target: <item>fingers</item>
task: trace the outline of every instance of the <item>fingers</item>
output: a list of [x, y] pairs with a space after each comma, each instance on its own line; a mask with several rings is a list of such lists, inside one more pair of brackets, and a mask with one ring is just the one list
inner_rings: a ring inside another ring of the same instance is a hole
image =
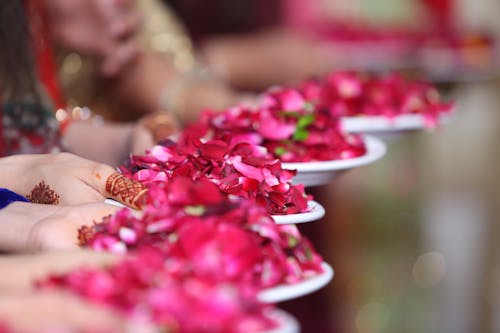
[[169, 136], [179, 131], [180, 126], [177, 120], [171, 113], [164, 111], [157, 111], [141, 118], [139, 122], [139, 126], [144, 128], [152, 134], [154, 142], [158, 142], [165, 139]]
[[144, 155], [147, 149], [152, 148], [156, 143], [151, 132], [143, 126], [136, 125], [133, 130], [131, 144], [131, 153], [134, 155]]
[[105, 186], [105, 192], [109, 197], [118, 201], [130, 207], [138, 209], [142, 208], [145, 202], [146, 197], [147, 189], [144, 185], [138, 182], [132, 180], [117, 172], [110, 174], [106, 179]]
[[115, 21], [110, 24], [109, 31], [110, 35], [114, 38], [118, 40], [124, 40], [128, 39], [134, 35], [137, 31], [142, 21], [141, 16], [137, 12], [133, 11]]
[[96, 2], [98, 8], [107, 24], [107, 32], [110, 38], [106, 46], [106, 51], [103, 57], [100, 68], [101, 74], [106, 77], [112, 77], [118, 75], [126, 65], [132, 62], [138, 53], [138, 47], [131, 37], [135, 35], [142, 21], [141, 17], [129, 1], [106, 0]]
[[[140, 183], [132, 180], [115, 171], [112, 167], [104, 164], [96, 164], [86, 169], [82, 180], [104, 196], [104, 197], [113, 199], [129, 207], [136, 209], [141, 209], [144, 203], [147, 191], [146, 187]], [[104, 205], [109, 207], [111, 205]]]
[[131, 1], [115, 0], [94, 0], [97, 11], [101, 16], [103, 21], [107, 23], [108, 31], [113, 38], [122, 39], [132, 36], [137, 30], [141, 21], [139, 13]]
[[27, 252], [58, 251], [63, 251], [76, 250], [80, 249], [81, 239], [82, 236], [80, 231], [83, 226], [89, 227], [93, 226], [95, 222], [100, 222], [104, 218], [117, 212], [120, 208], [102, 203], [94, 203], [82, 205], [61, 207], [53, 214], [41, 220], [34, 225], [29, 233], [27, 243]]
[[0, 292], [11, 291], [27, 291], [32, 289], [35, 282], [49, 275], [53, 274], [57, 275], [66, 273], [76, 268], [83, 267], [97, 268], [107, 266], [114, 263], [119, 259], [116, 255], [106, 252], [98, 252], [86, 250], [79, 250], [75, 251], [42, 252], [42, 253], [30, 255], [8, 255], [0, 256], [0, 267], [1, 271], [9, 271], [8, 275], [0, 276]]
[[[39, 332], [43, 331], [74, 332], [86, 331], [113, 332], [125, 332], [130, 330], [132, 325], [135, 329], [137, 324], [129, 321], [122, 315], [108, 308], [89, 303], [74, 295], [59, 291], [51, 290], [49, 291], [40, 291], [35, 294], [13, 294], [3, 295], [0, 299], [0, 316], [5, 322], [8, 327], [14, 331], [25, 332]], [[141, 332], [153, 332], [152, 327], [144, 327], [140, 326]]]
[[[116, 172], [116, 170], [110, 166], [85, 159], [69, 153], [62, 153], [51, 156], [48, 156], [48, 160], [44, 164], [43, 171], [35, 171], [33, 174], [40, 173], [40, 176], [36, 176], [34, 181], [41, 182], [27, 195], [31, 199], [41, 199], [32, 201], [37, 203], [71, 205], [92, 202], [102, 203], [105, 198], [111, 198], [125, 205], [135, 209], [141, 209], [145, 197], [146, 189], [144, 185], [129, 179]], [[42, 182], [37, 179], [45, 180]]]
[[165, 111], [158, 111], [142, 117], [134, 128], [132, 135], [132, 141], [131, 150], [133, 155], [142, 155], [149, 149], [159, 142], [168, 138], [176, 140], [175, 135], [180, 131], [180, 126], [174, 115]]
[[100, 70], [101, 74], [106, 77], [112, 77], [117, 75], [130, 63], [135, 59], [138, 53], [138, 46], [132, 41], [125, 43], [114, 43], [105, 49], [107, 50], [103, 58], [101, 63]]
[[[122, 208], [115, 206], [102, 203], [93, 203], [89, 204], [66, 207], [70, 211], [69, 215], [74, 224], [80, 225], [87, 225], [91, 226], [95, 222], [100, 222], [103, 218], [108, 216], [114, 214]], [[79, 216], [74, 217], [72, 213], [77, 213]]]

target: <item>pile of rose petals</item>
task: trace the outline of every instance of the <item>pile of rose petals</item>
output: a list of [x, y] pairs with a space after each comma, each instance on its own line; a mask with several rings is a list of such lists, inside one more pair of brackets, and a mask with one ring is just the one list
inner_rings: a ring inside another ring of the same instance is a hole
[[307, 202], [313, 198], [305, 194], [304, 185], [292, 185], [292, 179], [296, 172], [282, 169], [281, 163], [266, 152], [265, 148], [245, 143], [228, 143], [222, 140], [211, 140], [204, 142], [197, 138], [188, 137], [179, 143], [168, 141], [149, 150], [145, 156], [132, 156], [127, 166], [122, 168], [123, 173], [131, 178], [146, 184], [154, 182], [164, 182], [176, 176], [188, 177], [195, 181], [207, 179], [214, 183], [226, 195], [245, 198], [263, 207], [271, 214], [275, 215], [301, 213], [308, 210]]
[[275, 224], [270, 214], [291, 214], [304, 212], [311, 197], [305, 194], [303, 186], [290, 183], [296, 172], [282, 169], [281, 162], [300, 162], [348, 159], [367, 154], [362, 136], [344, 133], [340, 127], [340, 118], [345, 116], [380, 115], [392, 118], [402, 114], [422, 114], [430, 126], [435, 125], [440, 114], [449, 112], [451, 106], [441, 102], [435, 87], [423, 82], [411, 82], [398, 75], [374, 76], [339, 71], [319, 80], [307, 80], [297, 89], [278, 87], [268, 90], [257, 106], [237, 106], [218, 112], [205, 110], [199, 122], [185, 129], [177, 142], [167, 140], [149, 150], [144, 156], [132, 156], [127, 165], [120, 168], [125, 175], [148, 186], [147, 203], [140, 213], [125, 209], [79, 231], [79, 244], [95, 250], [126, 254], [125, 260], [105, 269], [79, 269], [65, 275], [48, 277], [39, 286], [65, 288], [92, 301], [110, 306], [129, 315], [148, 319], [168, 331], [191, 332], [236, 332], [263, 331], [276, 327], [277, 323], [266, 315], [272, 307], [257, 302], [257, 293], [263, 289], [285, 284], [293, 284], [322, 273], [322, 258], [295, 226]]
[[324, 78], [302, 82], [300, 89], [306, 99], [318, 109], [326, 111], [334, 118], [360, 116], [383, 116], [390, 119], [404, 114], [421, 114], [427, 127], [436, 127], [439, 123], [439, 117], [450, 112], [452, 108], [452, 103], [446, 103], [441, 100], [439, 92], [432, 84], [424, 81], [416, 81], [410, 80], [399, 74], [395, 73], [387, 75], [372, 75], [355, 72], [333, 72]]
[[260, 290], [281, 284], [293, 284], [322, 272], [322, 259], [294, 225], [276, 225], [264, 208], [245, 198], [230, 198], [219, 190], [218, 186], [206, 178], [194, 180], [189, 176], [177, 174], [165, 181], [148, 183], [148, 196], [144, 210], [139, 214], [123, 209], [91, 227], [83, 226], [79, 232], [80, 244], [99, 251], [107, 251], [127, 255], [125, 260], [107, 269], [79, 269], [65, 275], [51, 277], [39, 283], [40, 287], [55, 287], [67, 289], [89, 300], [115, 308], [132, 317], [136, 314], [164, 328], [182, 332], [197, 332], [206, 330], [216, 332], [237, 332], [262, 331], [278, 325], [266, 315], [272, 307], [257, 302], [257, 294]]
[[201, 138], [221, 140], [234, 145], [241, 142], [246, 142], [265, 147], [272, 156], [279, 159], [283, 162], [300, 162], [348, 159], [364, 155], [366, 151], [365, 144], [360, 136], [345, 133], [341, 130], [339, 118], [334, 117], [326, 110], [321, 109], [312, 104], [304, 94], [295, 89], [280, 87], [274, 87], [265, 93], [259, 105], [251, 107], [247, 106], [237, 106], [218, 112], [207, 110], [203, 113], [198, 124], [187, 129], [183, 133], [184, 137], [196, 136]]
[[321, 272], [321, 258], [294, 225], [276, 225], [264, 209], [247, 200], [229, 200], [221, 193], [216, 185], [207, 180], [192, 181], [189, 177], [177, 176], [167, 182], [149, 184], [149, 194], [148, 203], [140, 217], [135, 216], [130, 210], [124, 209], [94, 225], [91, 231], [85, 226], [80, 232], [80, 241], [94, 249], [122, 253], [133, 251], [145, 247], [151, 247], [162, 253], [165, 258], [181, 258], [190, 262], [190, 270], [197, 275], [216, 281], [245, 281], [258, 288], [265, 288], [284, 283], [294, 283]]
[[165, 258], [164, 253], [144, 246], [143, 248], [119, 263], [106, 269], [81, 269], [62, 276], [53, 276], [39, 283], [40, 288], [56, 287], [68, 289], [86, 299], [96, 303], [110, 306], [120, 311], [131, 320], [152, 322], [166, 332], [219, 332], [223, 333], [242, 332], [261, 332], [274, 328], [279, 324], [267, 315], [273, 307], [259, 303], [256, 298], [256, 290], [250, 285], [235, 284], [230, 282], [222, 283], [193, 274], [190, 268], [191, 263], [178, 256]]

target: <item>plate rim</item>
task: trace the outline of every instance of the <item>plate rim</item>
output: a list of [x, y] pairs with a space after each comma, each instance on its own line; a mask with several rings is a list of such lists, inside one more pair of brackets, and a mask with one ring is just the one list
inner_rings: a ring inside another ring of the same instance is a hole
[[306, 223], [316, 221], [324, 217], [326, 212], [324, 207], [318, 202], [314, 200], [309, 200], [308, 205], [309, 211], [301, 213], [292, 214], [284, 215], [271, 215], [271, 216], [276, 224], [293, 224]]
[[280, 324], [278, 327], [267, 330], [261, 333], [300, 333], [300, 326], [298, 320], [293, 315], [288, 312], [278, 308], [275, 308], [269, 311], [266, 311], [265, 316], [271, 319], [275, 320]]
[[[309, 200], [308, 205], [309, 211], [302, 213], [291, 214], [285, 215], [270, 215], [276, 224], [284, 225], [289, 224], [294, 224], [312, 222], [321, 219], [326, 214], [325, 208], [321, 204], [314, 200]], [[104, 201], [105, 204], [111, 205], [122, 208], [128, 208], [125, 205], [115, 200], [107, 197]]]
[[[402, 114], [391, 118], [379, 115], [375, 116], [370, 116], [364, 115], [360, 116], [346, 117], [341, 118], [341, 125], [346, 132], [351, 133], [374, 132], [390, 132], [412, 130], [425, 129], [423, 114]], [[439, 124], [447, 124], [452, 118], [453, 111], [449, 114], [445, 114], [439, 115]]]
[[297, 175], [300, 173], [323, 172], [328, 171], [338, 171], [363, 166], [371, 163], [383, 157], [387, 151], [387, 146], [383, 140], [371, 135], [363, 135], [363, 139], [367, 148], [367, 154], [355, 158], [338, 160], [303, 162], [282, 162], [282, 169], [297, 170]]
[[261, 290], [257, 296], [259, 300], [264, 303], [276, 303], [285, 301], [304, 296], [314, 292], [324, 287], [333, 279], [335, 272], [333, 268], [326, 262], [324, 261], [320, 264], [324, 271], [324, 272], [294, 284], [283, 284]]

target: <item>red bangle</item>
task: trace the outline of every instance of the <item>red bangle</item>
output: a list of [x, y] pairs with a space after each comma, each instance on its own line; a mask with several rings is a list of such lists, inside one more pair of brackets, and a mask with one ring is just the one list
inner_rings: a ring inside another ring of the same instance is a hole
[[32, 45], [35, 57], [37, 70], [39, 77], [53, 102], [56, 108], [60, 108], [65, 107], [65, 102], [62, 93], [57, 75], [57, 67], [54, 59], [53, 48], [46, 16], [45, 0], [25, 0], [24, 2], [29, 23], [31, 28], [32, 40]]

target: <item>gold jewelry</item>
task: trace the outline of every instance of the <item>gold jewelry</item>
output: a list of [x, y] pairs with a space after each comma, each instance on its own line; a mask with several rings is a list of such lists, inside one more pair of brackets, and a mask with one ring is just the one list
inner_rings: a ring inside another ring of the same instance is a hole
[[152, 134], [154, 142], [158, 142], [165, 139], [169, 136], [178, 131], [180, 128], [176, 119], [171, 113], [163, 111], [159, 111], [149, 115], [145, 116], [139, 121], [139, 125], [145, 128]]

